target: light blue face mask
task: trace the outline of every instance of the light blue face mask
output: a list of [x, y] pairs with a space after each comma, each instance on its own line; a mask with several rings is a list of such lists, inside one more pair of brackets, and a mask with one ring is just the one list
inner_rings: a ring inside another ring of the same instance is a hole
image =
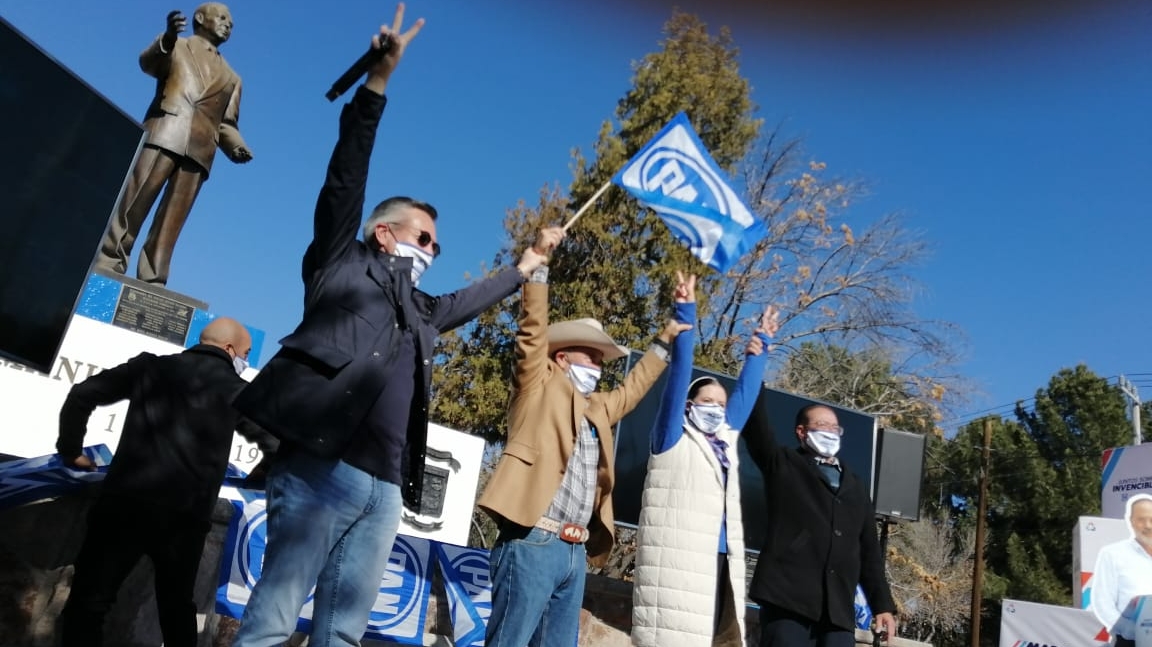
[[813, 430], [809, 430], [806, 436], [806, 442], [807, 446], [819, 455], [826, 458], [834, 457], [838, 453], [841, 442], [841, 435], [833, 431]]
[[433, 259], [433, 255], [418, 247], [407, 243], [397, 242], [394, 252], [394, 256], [409, 258], [413, 259], [413, 264], [411, 272], [411, 278], [414, 285], [418, 285], [420, 277], [431, 266]]
[[706, 434], [714, 434], [718, 431], [725, 421], [726, 413], [726, 408], [718, 404], [699, 404], [691, 403], [689, 409], [688, 418], [695, 427]]
[[589, 395], [595, 390], [602, 373], [600, 369], [592, 367], [575, 364], [570, 364], [569, 375], [577, 391], [584, 395]]
[[241, 356], [237, 355], [232, 359], [235, 372], [240, 376], [249, 366], [248, 360]]

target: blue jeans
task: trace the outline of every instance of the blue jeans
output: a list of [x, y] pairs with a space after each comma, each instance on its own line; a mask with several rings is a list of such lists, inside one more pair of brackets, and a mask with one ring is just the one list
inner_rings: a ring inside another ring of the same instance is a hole
[[487, 625], [485, 645], [489, 647], [571, 647], [576, 646], [586, 575], [586, 553], [584, 545], [564, 542], [554, 533], [537, 528], [528, 529], [517, 526], [507, 526], [502, 532], [490, 555], [492, 590], [492, 612]]
[[297, 450], [275, 461], [267, 479], [267, 544], [260, 576], [245, 609], [233, 647], [280, 647], [295, 629], [300, 611], [315, 583], [310, 647], [359, 646], [398, 532], [402, 502], [399, 486], [376, 478], [337, 459], [321, 459]]

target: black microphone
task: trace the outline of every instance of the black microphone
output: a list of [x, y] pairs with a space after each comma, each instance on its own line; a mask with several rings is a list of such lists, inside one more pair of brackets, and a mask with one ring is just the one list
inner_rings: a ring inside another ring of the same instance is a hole
[[325, 95], [329, 101], [333, 101], [347, 91], [356, 81], [367, 73], [368, 69], [382, 57], [392, 50], [394, 43], [393, 38], [388, 34], [379, 34], [380, 48], [371, 48], [365, 53], [340, 76]]

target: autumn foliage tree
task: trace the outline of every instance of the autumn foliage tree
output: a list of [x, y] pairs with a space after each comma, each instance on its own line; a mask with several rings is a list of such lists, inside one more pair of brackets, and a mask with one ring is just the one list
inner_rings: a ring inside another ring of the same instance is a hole
[[[895, 216], [850, 217], [850, 208], [864, 195], [861, 185], [833, 177], [823, 164], [806, 158], [798, 140], [786, 138], [778, 128], [764, 134], [751, 99], [749, 82], [739, 74], [739, 52], [726, 28], [712, 32], [695, 16], [677, 12], [667, 21], [659, 48], [633, 65], [633, 87], [620, 99], [612, 119], [604, 121], [590, 153], [573, 152], [573, 179], [565, 191], [549, 180], [532, 203], [522, 202], [505, 214], [504, 227], [510, 241], [529, 241], [540, 226], [562, 224], [679, 112], [685, 112], [712, 157], [730, 174], [756, 216], [764, 221], [770, 234], [726, 274], [711, 271], [690, 255], [655, 215], [618, 188], [605, 191], [569, 233], [550, 261], [550, 315], [553, 321], [595, 316], [617, 341], [633, 348], [645, 348], [671, 311], [670, 295], [677, 269], [699, 274], [698, 294], [701, 339], [696, 356], [697, 365], [734, 373], [739, 364], [739, 343], [766, 304], [775, 304], [784, 315], [775, 362], [803, 353], [804, 344], [834, 345], [854, 355], [883, 342], [885, 361], [908, 370], [901, 377], [921, 376], [926, 390], [904, 389], [909, 398], [930, 394], [951, 357], [948, 326], [918, 319], [910, 308], [915, 292], [912, 270], [924, 255], [926, 245]], [[483, 435], [498, 445], [503, 435], [512, 369], [518, 298], [507, 308], [489, 309], [472, 324], [444, 337], [437, 356], [432, 417], [437, 423]], [[625, 577], [630, 568], [628, 533], [618, 533], [623, 548], [611, 557], [612, 573]], [[522, 250], [509, 243], [493, 258], [493, 267], [511, 263]], [[606, 372], [605, 386], [611, 387], [623, 368], [619, 361]], [[491, 529], [479, 522], [477, 535], [490, 535]]]
[[[848, 209], [864, 194], [861, 185], [831, 177], [823, 164], [806, 159], [798, 140], [785, 138], [778, 128], [762, 135], [747, 80], [739, 74], [738, 51], [726, 28], [713, 35], [697, 17], [677, 11], [666, 24], [660, 48], [634, 64], [633, 86], [618, 103], [614, 118], [604, 122], [590, 156], [574, 151], [574, 179], [566, 192], [554, 184], [544, 185], [534, 204], [522, 203], [507, 213], [504, 224], [511, 241], [527, 241], [540, 226], [564, 223], [678, 112], [685, 111], [712, 157], [738, 181], [753, 212], [766, 223], [770, 235], [724, 275], [709, 270], [692, 257], [655, 215], [619, 189], [607, 190], [571, 230], [550, 264], [552, 320], [591, 316], [599, 319], [614, 338], [631, 347], [644, 348], [670, 311], [669, 294], [678, 268], [699, 273], [700, 342], [696, 360], [702, 366], [734, 373], [739, 364], [739, 345], [751, 321], [770, 303], [783, 312], [777, 352], [781, 358], [797, 352], [805, 342], [837, 345], [854, 353], [883, 343], [887, 358], [917, 380], [914, 397], [941, 399], [945, 382], [937, 379], [953, 358], [950, 326], [917, 318], [911, 308], [916, 283], [911, 272], [925, 254], [925, 244], [894, 215], [883, 215], [854, 227], [848, 224]], [[516, 305], [507, 310], [490, 310], [472, 325], [445, 337], [438, 356], [434, 417], [442, 423], [496, 439], [502, 435], [512, 364]], [[509, 262], [521, 251], [509, 245], [495, 256], [493, 266]]]

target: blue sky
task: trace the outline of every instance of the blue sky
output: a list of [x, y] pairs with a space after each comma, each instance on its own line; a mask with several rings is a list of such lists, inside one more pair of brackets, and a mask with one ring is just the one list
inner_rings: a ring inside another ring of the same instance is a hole
[[[827, 163], [831, 173], [867, 180], [871, 196], [853, 211], [861, 221], [896, 210], [930, 242], [934, 254], [917, 272], [923, 286], [915, 307], [920, 316], [955, 322], [968, 337], [961, 372], [981, 388], [959, 415], [1031, 397], [1059, 368], [1083, 362], [1102, 376], [1148, 372], [1146, 279], [1152, 270], [1148, 252], [1152, 137], [1152, 5], [1136, 0], [940, 4], [917, 2], [738, 2], [682, 0], [677, 5], [698, 14], [713, 28], [730, 25], [762, 117], [805, 139], [809, 156]], [[532, 202], [544, 183], [569, 184], [571, 148], [590, 149], [598, 128], [630, 85], [631, 63], [656, 48], [673, 2], [411, 0], [407, 17], [428, 20], [393, 78], [373, 162], [368, 202], [399, 193], [430, 200], [441, 211], [439, 234], [445, 253], [422, 282], [433, 293], [453, 289], [491, 257], [503, 240], [502, 215], [520, 199]], [[268, 334], [264, 361], [301, 316], [300, 256], [310, 237], [312, 208], [332, 142], [339, 108], [322, 98], [329, 85], [362, 50], [378, 24], [390, 21], [395, 4], [347, 0], [337, 3], [249, 0], [229, 3], [237, 26], [221, 51], [245, 81], [240, 128], [256, 157], [252, 163], [236, 167], [219, 155], [176, 249], [169, 288], [207, 301], [214, 312], [236, 317]], [[167, 10], [195, 8], [151, 1], [0, 0], [0, 14], [137, 120], [152, 97], [153, 82], [136, 67], [137, 54], [163, 29]]]

